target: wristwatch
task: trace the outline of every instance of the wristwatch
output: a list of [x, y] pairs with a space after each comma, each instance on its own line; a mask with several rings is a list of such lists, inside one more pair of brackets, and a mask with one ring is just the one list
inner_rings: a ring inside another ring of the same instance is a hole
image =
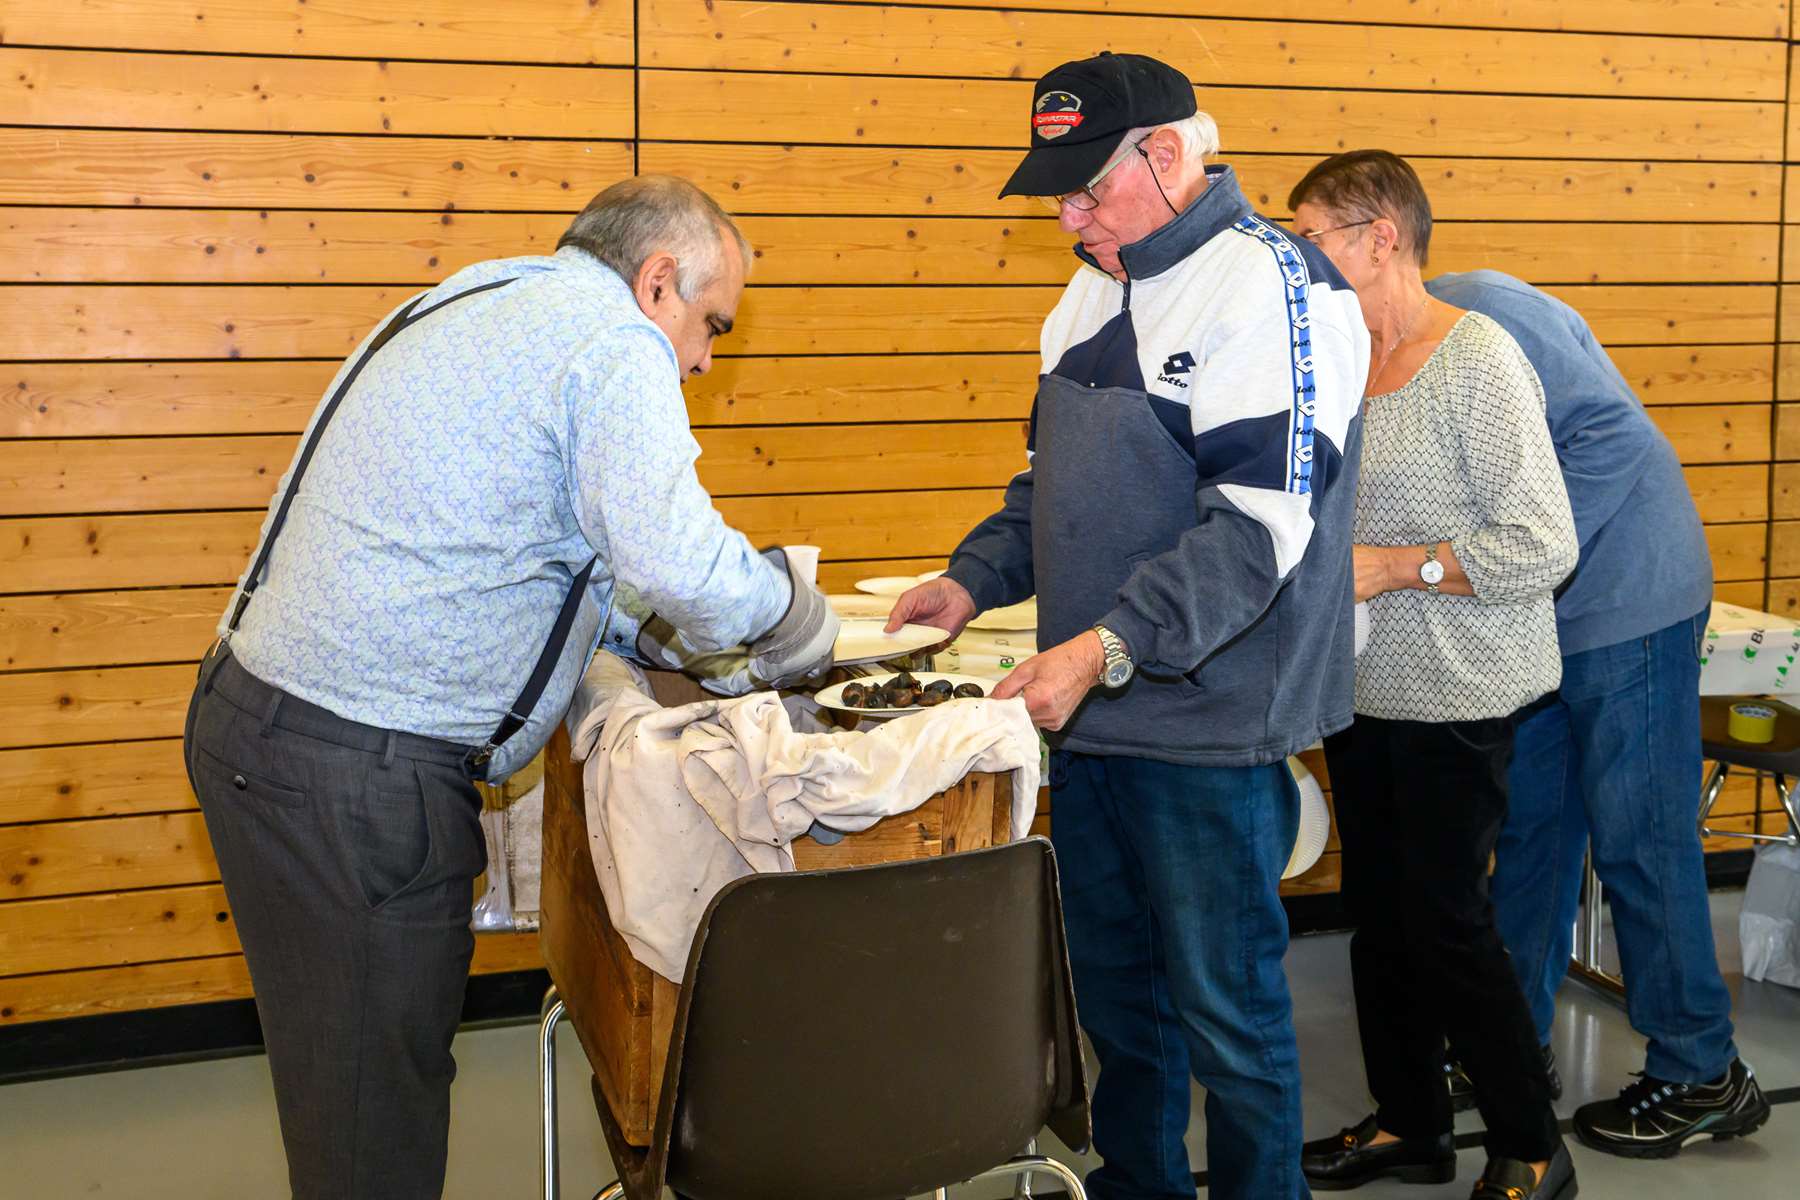
[[1120, 688], [1130, 681], [1135, 671], [1133, 662], [1122, 639], [1103, 625], [1097, 624], [1092, 627], [1101, 641], [1104, 653], [1104, 665], [1097, 682], [1108, 688]]
[[1425, 559], [1419, 569], [1419, 576], [1424, 583], [1429, 594], [1436, 595], [1440, 593], [1439, 586], [1445, 576], [1445, 569], [1442, 563], [1437, 560], [1438, 549], [1435, 543], [1424, 547]]

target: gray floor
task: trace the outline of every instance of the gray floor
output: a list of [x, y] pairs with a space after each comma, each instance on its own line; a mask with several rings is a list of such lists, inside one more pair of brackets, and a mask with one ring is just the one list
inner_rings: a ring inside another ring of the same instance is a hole
[[[285, 1195], [284, 1169], [264, 1059], [246, 1057], [0, 1087], [0, 1199], [25, 1200], [118, 1196], [142, 1200], [234, 1200]], [[535, 1193], [537, 1118], [534, 1027], [511, 1026], [465, 1031], [456, 1042], [458, 1064], [448, 1191], [449, 1200], [501, 1200]], [[1639, 1165], [1575, 1149], [1584, 1200], [1644, 1200], [1715, 1195], [1723, 1200], [1772, 1200], [1800, 1195], [1800, 1103], [1779, 1106], [1771, 1123], [1754, 1138], [1727, 1143], [1696, 1142], [1674, 1161]], [[1322, 1135], [1360, 1117], [1367, 1108], [1348, 985], [1346, 938], [1325, 936], [1297, 940], [1288, 957], [1305, 1078], [1307, 1130]], [[1800, 1087], [1800, 991], [1740, 981], [1736, 947], [1737, 892], [1713, 898], [1722, 959], [1737, 1000], [1738, 1043], [1767, 1089]], [[1641, 1064], [1641, 1047], [1618, 1008], [1571, 984], [1563, 990], [1555, 1040], [1567, 1087], [1562, 1110], [1614, 1093]], [[571, 1035], [563, 1035], [560, 1059], [564, 1197], [584, 1200], [614, 1176], [589, 1105], [586, 1068]], [[1465, 1198], [1484, 1161], [1478, 1149], [1462, 1154], [1459, 1182], [1435, 1188], [1370, 1185], [1358, 1197]], [[1188, 1135], [1192, 1162], [1204, 1165], [1204, 1128], [1197, 1122]], [[1002, 1191], [990, 1187], [952, 1189], [958, 1200], [986, 1200]], [[1046, 1151], [1079, 1163], [1059, 1146]], [[1474, 1113], [1459, 1128], [1476, 1129]]]

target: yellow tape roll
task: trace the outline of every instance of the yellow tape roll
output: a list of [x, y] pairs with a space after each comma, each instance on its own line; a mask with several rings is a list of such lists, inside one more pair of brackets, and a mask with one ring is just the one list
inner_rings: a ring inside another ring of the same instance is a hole
[[1765, 705], [1750, 703], [1741, 703], [1730, 706], [1728, 722], [1728, 733], [1734, 740], [1745, 743], [1758, 744], [1771, 742], [1774, 736], [1776, 720], [1776, 711]]

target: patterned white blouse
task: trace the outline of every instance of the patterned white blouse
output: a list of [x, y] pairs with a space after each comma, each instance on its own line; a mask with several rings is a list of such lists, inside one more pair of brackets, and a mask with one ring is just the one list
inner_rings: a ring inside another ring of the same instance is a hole
[[1476, 593], [1472, 598], [1410, 589], [1383, 594], [1369, 602], [1370, 640], [1357, 662], [1356, 713], [1384, 719], [1441, 722], [1502, 717], [1559, 686], [1561, 671], [1552, 594], [1578, 561], [1578, 543], [1565, 487], [1547, 426], [1542, 385], [1516, 341], [1491, 319], [1472, 312], [1461, 317], [1415, 376], [1394, 392], [1367, 398], [1355, 537], [1358, 544], [1389, 546], [1450, 542]]

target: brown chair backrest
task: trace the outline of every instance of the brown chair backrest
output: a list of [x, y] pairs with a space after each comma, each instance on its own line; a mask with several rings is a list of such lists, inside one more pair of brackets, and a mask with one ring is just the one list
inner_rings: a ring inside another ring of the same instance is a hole
[[909, 862], [838, 871], [752, 876], [718, 894], [698, 929], [680, 1002], [650, 1158], [627, 1177], [644, 1189], [664, 1183], [694, 1200], [888, 1200], [964, 1180], [1014, 1155], [1047, 1124], [1073, 1148], [1089, 1141], [1087, 1098], [1053, 851], [1043, 838]]

